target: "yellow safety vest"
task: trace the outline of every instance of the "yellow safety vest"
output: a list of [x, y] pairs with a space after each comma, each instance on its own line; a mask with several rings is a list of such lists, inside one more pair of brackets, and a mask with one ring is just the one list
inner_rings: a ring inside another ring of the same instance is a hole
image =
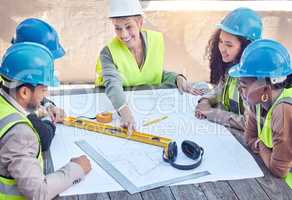
[[[147, 35], [147, 52], [145, 60], [143, 65], [140, 69], [133, 55], [125, 44], [115, 37], [107, 46], [111, 53], [114, 64], [115, 64], [123, 82], [123, 86], [128, 86], [151, 85], [157, 85], [161, 84], [162, 76], [163, 72], [164, 50], [164, 43], [162, 33], [148, 30], [144, 30]], [[97, 62], [96, 69], [97, 77], [95, 83], [97, 87], [103, 85], [102, 68], [101, 62], [99, 58]]]
[[[37, 140], [40, 145], [40, 139], [38, 134], [33, 127], [33, 126], [29, 120], [22, 114], [15, 109], [12, 105], [5, 100], [5, 98], [0, 95], [0, 140], [2, 139], [7, 132], [9, 130], [15, 125], [21, 123], [27, 124], [29, 126], [33, 129]], [[28, 199], [18, 192], [16, 181], [13, 178], [9, 177], [5, 177], [0, 175], [0, 200], [23, 200]], [[43, 161], [41, 151], [41, 147], [39, 144], [39, 151], [37, 157], [43, 169]]]
[[232, 77], [228, 76], [226, 83], [225, 83], [222, 96], [221, 101], [224, 107], [227, 111], [233, 112], [237, 114], [242, 114], [244, 113], [244, 109], [242, 100], [239, 93], [237, 83], [237, 79]]
[[[272, 138], [272, 134], [271, 123], [273, 109], [279, 104], [285, 102], [292, 104], [292, 88], [288, 88], [290, 89], [284, 89], [281, 94], [277, 99], [273, 105], [272, 105], [267, 114], [264, 121], [263, 126], [261, 126], [261, 107], [259, 103], [256, 107], [257, 122], [258, 138], [269, 148], [273, 148]], [[292, 188], [292, 174], [291, 172], [285, 177], [284, 178], [285, 182], [287, 183], [290, 188]]]

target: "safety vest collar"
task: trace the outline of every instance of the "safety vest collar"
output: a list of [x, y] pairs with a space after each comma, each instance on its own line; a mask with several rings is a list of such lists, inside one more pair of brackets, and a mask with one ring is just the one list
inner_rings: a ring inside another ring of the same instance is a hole
[[223, 91], [222, 96], [222, 101], [221, 101], [224, 107], [227, 111], [230, 111], [239, 114], [243, 114], [244, 111], [242, 99], [241, 100], [240, 94], [238, 90], [238, 83], [237, 79], [232, 77], [228, 76], [226, 82], [225, 82]]

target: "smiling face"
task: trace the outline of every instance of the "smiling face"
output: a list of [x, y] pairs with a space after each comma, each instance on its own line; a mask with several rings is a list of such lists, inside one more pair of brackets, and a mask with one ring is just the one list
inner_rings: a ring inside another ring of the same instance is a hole
[[143, 18], [140, 16], [131, 16], [133, 17], [113, 18], [111, 19], [114, 26], [115, 31], [116, 35], [120, 41], [121, 41], [130, 49], [135, 47], [135, 46], [139, 45], [141, 39], [140, 38], [140, 31], [142, 27], [143, 23]]
[[236, 36], [226, 32], [222, 31], [221, 32], [219, 38], [219, 40], [218, 47], [222, 57], [223, 62], [228, 63], [234, 62], [236, 58], [241, 51], [241, 44], [240, 40]]

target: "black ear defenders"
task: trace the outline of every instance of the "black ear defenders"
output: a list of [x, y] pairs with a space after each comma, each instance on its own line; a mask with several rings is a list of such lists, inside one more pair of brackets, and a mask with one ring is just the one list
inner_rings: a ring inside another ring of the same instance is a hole
[[182, 150], [185, 155], [190, 158], [194, 160], [198, 160], [196, 162], [190, 165], [183, 165], [175, 163], [175, 161], [177, 157], [177, 146], [176, 142], [172, 142], [168, 145], [167, 152], [163, 151], [163, 160], [167, 162], [172, 166], [175, 168], [182, 170], [189, 170], [193, 169], [197, 167], [201, 164], [204, 152], [203, 148], [194, 142], [187, 140], [185, 140], [181, 145]]

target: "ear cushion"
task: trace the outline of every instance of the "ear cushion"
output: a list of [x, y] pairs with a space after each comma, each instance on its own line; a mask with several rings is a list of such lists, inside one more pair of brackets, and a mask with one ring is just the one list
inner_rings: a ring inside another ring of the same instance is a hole
[[177, 146], [176, 142], [171, 142], [168, 147], [168, 160], [172, 162], [174, 162], [176, 160], [177, 154]]
[[201, 147], [197, 144], [194, 142], [187, 140], [185, 140], [181, 145], [182, 150], [185, 155], [190, 158], [194, 160], [198, 159], [199, 157], [203, 155], [204, 151], [202, 147]]

